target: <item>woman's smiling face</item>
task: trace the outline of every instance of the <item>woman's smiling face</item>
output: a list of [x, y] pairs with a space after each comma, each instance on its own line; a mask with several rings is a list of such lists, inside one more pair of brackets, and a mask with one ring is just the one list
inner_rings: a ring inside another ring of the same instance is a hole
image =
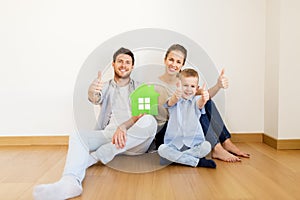
[[178, 73], [182, 67], [184, 63], [184, 54], [180, 51], [175, 50], [170, 52], [169, 52], [164, 62], [166, 66], [167, 73], [173, 75]]

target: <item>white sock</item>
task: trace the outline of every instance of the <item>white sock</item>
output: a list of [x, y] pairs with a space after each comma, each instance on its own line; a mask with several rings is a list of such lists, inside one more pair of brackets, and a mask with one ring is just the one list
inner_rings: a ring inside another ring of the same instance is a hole
[[73, 176], [63, 176], [59, 181], [51, 184], [45, 184], [39, 185], [35, 187], [33, 192], [34, 200], [63, 200], [78, 196], [82, 193], [82, 187], [77, 179]]

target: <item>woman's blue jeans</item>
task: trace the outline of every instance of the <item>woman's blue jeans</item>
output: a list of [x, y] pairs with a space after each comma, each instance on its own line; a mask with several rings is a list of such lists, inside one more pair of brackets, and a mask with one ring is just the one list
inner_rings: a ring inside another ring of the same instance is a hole
[[212, 100], [210, 100], [205, 104], [205, 108], [206, 114], [202, 114], [200, 118], [200, 121], [206, 140], [210, 142], [213, 148], [218, 142], [223, 143], [226, 139], [231, 138], [231, 136], [225, 125], [219, 112], [215, 104]]

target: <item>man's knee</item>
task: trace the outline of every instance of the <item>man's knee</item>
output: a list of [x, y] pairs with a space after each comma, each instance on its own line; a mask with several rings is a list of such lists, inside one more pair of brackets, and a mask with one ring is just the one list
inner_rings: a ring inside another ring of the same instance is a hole
[[152, 115], [146, 115], [142, 116], [137, 122], [137, 125], [142, 128], [151, 128], [151, 127], [156, 129], [157, 127], [157, 123], [155, 119]]

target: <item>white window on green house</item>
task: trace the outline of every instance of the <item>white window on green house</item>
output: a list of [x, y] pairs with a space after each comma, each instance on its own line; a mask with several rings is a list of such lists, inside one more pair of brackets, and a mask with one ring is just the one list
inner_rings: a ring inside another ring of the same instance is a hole
[[150, 110], [150, 102], [151, 102], [149, 97], [145, 97], [147, 98], [138, 98], [138, 109], [141, 110]]

